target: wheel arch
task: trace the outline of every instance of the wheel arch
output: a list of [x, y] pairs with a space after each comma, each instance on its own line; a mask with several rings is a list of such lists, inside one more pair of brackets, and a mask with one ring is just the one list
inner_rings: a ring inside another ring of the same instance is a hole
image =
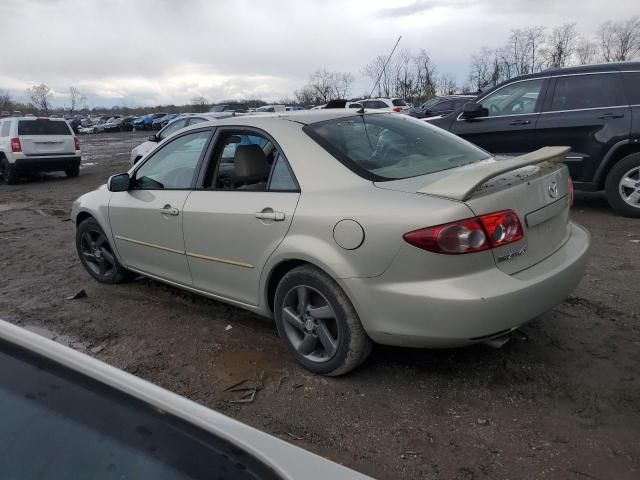
[[607, 177], [610, 171], [617, 162], [631, 154], [640, 153], [640, 142], [633, 142], [626, 140], [615, 144], [607, 154], [598, 168], [595, 175], [594, 181], [597, 185], [599, 189], [604, 189]]

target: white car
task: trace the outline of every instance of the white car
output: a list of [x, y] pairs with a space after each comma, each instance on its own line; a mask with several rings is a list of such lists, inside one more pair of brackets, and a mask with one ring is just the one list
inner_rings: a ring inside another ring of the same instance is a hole
[[206, 480], [221, 479], [254, 480], [366, 480], [370, 478], [235, 420], [82, 353], [14, 325], [0, 320], [0, 402], [2, 408], [0, 460], [1, 479], [31, 479], [46, 480], [69, 479], [123, 479]]
[[381, 98], [364, 99], [359, 102], [363, 105], [365, 109], [373, 109], [381, 111], [392, 111], [398, 113], [402, 113], [406, 114], [409, 113], [410, 108], [408, 104], [401, 98], [385, 98], [381, 97]]
[[163, 140], [174, 133], [183, 128], [194, 125], [197, 123], [235, 116], [233, 112], [208, 112], [210, 113], [192, 114], [179, 117], [168, 124], [157, 133], [152, 135], [143, 143], [132, 149], [130, 156], [130, 165], [134, 165], [148, 153], [152, 150]]
[[287, 107], [284, 105], [267, 105], [259, 107], [255, 111], [255, 113], [268, 113], [281, 112], [285, 112]]
[[0, 120], [0, 171], [6, 183], [11, 184], [17, 183], [22, 173], [38, 171], [64, 171], [68, 177], [78, 177], [81, 158], [80, 142], [66, 121], [62, 118], [51, 118], [19, 117]]

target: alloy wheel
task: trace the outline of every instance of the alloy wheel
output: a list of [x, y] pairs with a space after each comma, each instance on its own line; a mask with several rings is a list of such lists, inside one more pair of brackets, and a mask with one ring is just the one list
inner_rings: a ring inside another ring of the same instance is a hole
[[291, 289], [285, 296], [282, 308], [282, 315], [284, 330], [288, 340], [300, 355], [313, 362], [325, 362], [332, 358], [337, 351], [339, 342], [339, 332], [335, 313], [331, 305], [324, 295], [314, 288], [309, 286], [298, 286]]
[[106, 238], [102, 232], [95, 230], [90, 230], [83, 233], [80, 239], [80, 253], [88, 268], [92, 270], [98, 277], [108, 277], [112, 275], [116, 268], [116, 260], [114, 255]]
[[640, 165], [630, 170], [623, 175], [619, 183], [619, 192], [622, 199], [628, 204], [636, 208], [640, 208]]

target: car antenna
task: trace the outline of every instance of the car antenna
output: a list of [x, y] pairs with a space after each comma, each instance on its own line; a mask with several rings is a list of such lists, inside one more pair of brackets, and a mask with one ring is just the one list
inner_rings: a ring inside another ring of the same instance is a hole
[[[375, 89], [378, 85], [394, 52], [402, 37], [400, 34], [392, 50], [384, 64], [379, 76], [374, 85], [368, 97], [369, 99], [373, 93]], [[364, 114], [365, 112], [364, 106], [363, 105], [361, 109], [356, 112], [359, 114]]]

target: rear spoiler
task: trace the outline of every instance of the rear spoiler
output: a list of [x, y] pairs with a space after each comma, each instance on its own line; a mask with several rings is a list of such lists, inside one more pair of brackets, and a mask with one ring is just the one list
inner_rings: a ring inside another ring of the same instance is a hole
[[524, 155], [504, 160], [498, 160], [492, 163], [467, 169], [462, 168], [418, 190], [419, 193], [443, 197], [461, 201], [467, 201], [476, 189], [490, 179], [499, 175], [527, 166], [545, 162], [562, 162], [571, 147], [557, 146], [558, 147], [545, 147]]

